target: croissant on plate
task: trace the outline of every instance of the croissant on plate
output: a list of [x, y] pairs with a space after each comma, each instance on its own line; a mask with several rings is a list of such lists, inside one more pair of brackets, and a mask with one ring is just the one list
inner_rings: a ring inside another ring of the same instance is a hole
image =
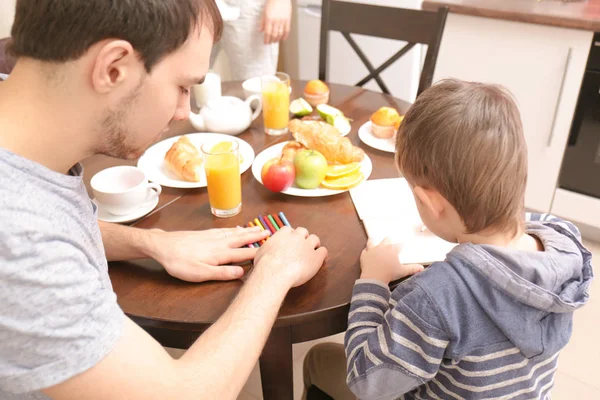
[[171, 147], [167, 152], [165, 156], [165, 161], [172, 171], [184, 180], [194, 182], [199, 182], [204, 173], [202, 167], [203, 160], [201, 155], [197, 148], [190, 141], [187, 136], [181, 136]]
[[364, 151], [357, 147], [353, 146], [349, 139], [342, 136], [336, 128], [324, 122], [310, 121], [302, 121], [294, 119], [289, 122], [288, 127], [296, 140], [307, 148], [315, 150], [323, 154], [327, 161], [331, 163], [348, 164], [354, 162], [361, 162], [364, 158]]
[[296, 141], [291, 141], [286, 144], [282, 150], [282, 154], [281, 159], [282, 161], [285, 160], [292, 162], [293, 162], [297, 152], [300, 150], [305, 148], [303, 145]]

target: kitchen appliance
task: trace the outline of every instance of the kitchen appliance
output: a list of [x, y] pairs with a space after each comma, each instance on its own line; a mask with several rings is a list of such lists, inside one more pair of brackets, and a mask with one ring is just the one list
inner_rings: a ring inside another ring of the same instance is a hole
[[551, 213], [563, 217], [579, 224], [580, 228], [586, 230], [588, 237], [600, 238], [600, 172], [600, 33], [596, 33], [593, 39], [584, 76], [582, 83], [570, 133], [561, 168], [558, 184], [552, 204]]
[[560, 188], [591, 197], [600, 198], [600, 33], [596, 33], [593, 40], [576, 108], [571, 130], [560, 173], [559, 184]]

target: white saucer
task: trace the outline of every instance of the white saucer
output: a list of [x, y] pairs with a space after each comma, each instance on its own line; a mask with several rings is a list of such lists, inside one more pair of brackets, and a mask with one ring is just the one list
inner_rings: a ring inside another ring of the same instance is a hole
[[127, 223], [132, 222], [141, 218], [149, 213], [154, 210], [157, 205], [159, 201], [159, 196], [155, 195], [153, 198], [142, 204], [132, 212], [128, 214], [124, 215], [115, 215], [110, 213], [104, 209], [100, 204], [96, 202], [95, 198], [91, 200], [97, 207], [97, 219], [101, 221], [112, 223]]
[[361, 141], [367, 145], [373, 148], [386, 152], [395, 153], [395, 137], [390, 138], [388, 139], [375, 137], [372, 133], [371, 128], [372, 122], [368, 121], [359, 128], [358, 135]]

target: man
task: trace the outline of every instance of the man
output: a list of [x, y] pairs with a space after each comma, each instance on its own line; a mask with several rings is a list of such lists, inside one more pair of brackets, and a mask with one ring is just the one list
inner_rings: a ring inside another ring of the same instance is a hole
[[[239, 247], [266, 237], [262, 232], [242, 228], [172, 233], [96, 223], [96, 211], [86, 194], [78, 161], [95, 154], [132, 159], [138, 156], [165, 131], [170, 121], [186, 118], [189, 111], [189, 88], [206, 74], [212, 45], [221, 33], [222, 22], [213, 0], [130, 0], [126, 1], [18, 0], [12, 35], [12, 50], [18, 62], [7, 80], [0, 85], [0, 399], [8, 399], [216, 399], [235, 398], [252, 370], [288, 289], [308, 281], [318, 271], [328, 252], [304, 228], [280, 230], [258, 251]], [[230, 308], [179, 360], [173, 360], [160, 345], [124, 315], [119, 308], [108, 277], [106, 260], [134, 259], [144, 257], [156, 258], [172, 276], [191, 281], [238, 278], [242, 269], [221, 265], [254, 259], [254, 270]]]

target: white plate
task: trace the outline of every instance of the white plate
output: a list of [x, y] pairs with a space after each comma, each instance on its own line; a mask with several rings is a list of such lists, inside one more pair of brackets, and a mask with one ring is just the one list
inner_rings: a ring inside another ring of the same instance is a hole
[[114, 215], [105, 210], [95, 199], [92, 200], [97, 208], [97, 219], [101, 221], [113, 223], [127, 223], [132, 222], [141, 218], [151, 212], [157, 205], [159, 201], [159, 196], [155, 195], [153, 198], [142, 204], [138, 208], [132, 212], [128, 214], [124, 215]]
[[[137, 166], [144, 171], [148, 179], [163, 186], [178, 188], [198, 188], [206, 186], [206, 179], [203, 173], [199, 182], [193, 182], [185, 181], [176, 176], [165, 163], [164, 158], [166, 153], [170, 148], [181, 136], [166, 139], [154, 145], [147, 150], [138, 161]], [[206, 141], [237, 141], [239, 144], [239, 150], [243, 161], [240, 166], [240, 174], [249, 169], [253, 162], [255, 155], [254, 151], [250, 145], [246, 141], [230, 135], [214, 133], [192, 133], [186, 135], [195, 146], [200, 150], [201, 145]]]
[[387, 139], [375, 137], [372, 133], [371, 128], [372, 122], [368, 121], [359, 128], [358, 135], [361, 141], [367, 145], [373, 148], [386, 152], [395, 153], [395, 137]]
[[[264, 150], [257, 155], [252, 167], [252, 172], [255, 178], [262, 184], [261, 173], [262, 168], [265, 163], [273, 158], [280, 157], [283, 147], [289, 142], [281, 142], [283, 143], [276, 144]], [[346, 190], [333, 190], [324, 188], [308, 189], [303, 189], [293, 186], [281, 193], [289, 195], [303, 197], [321, 197], [334, 195], [348, 191]], [[365, 157], [361, 163], [361, 169], [364, 175], [365, 182], [369, 177], [372, 171], [372, 163], [369, 157], [365, 153]]]
[[[327, 124], [327, 122], [320, 120], [302, 120], [302, 118], [297, 118], [300, 120], [306, 123], [314, 123]], [[343, 136], [347, 136], [351, 131], [351, 123], [348, 130], [349, 131], [343, 132], [340, 131], [340, 135]]]

